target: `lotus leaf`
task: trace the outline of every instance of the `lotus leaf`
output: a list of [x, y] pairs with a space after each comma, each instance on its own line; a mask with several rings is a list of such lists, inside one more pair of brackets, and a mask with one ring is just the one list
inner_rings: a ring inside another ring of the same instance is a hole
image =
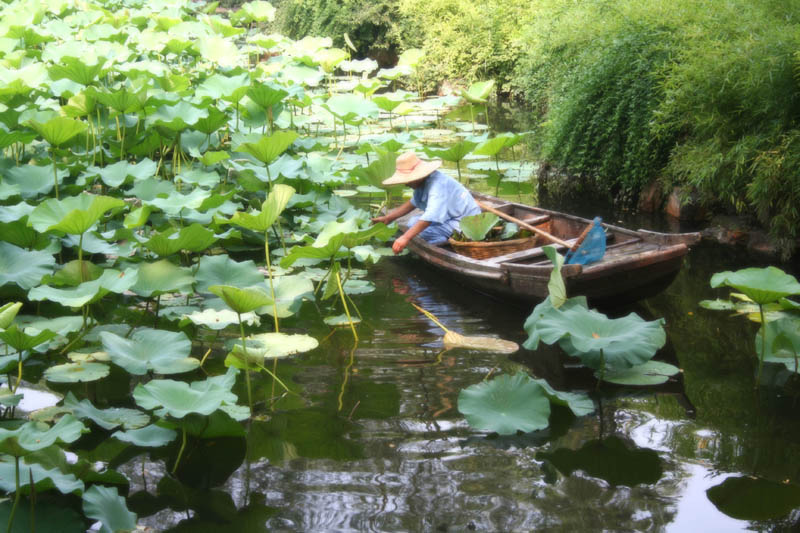
[[350, 316], [349, 318], [345, 313], [340, 315], [332, 316], [325, 317], [323, 320], [326, 325], [333, 327], [349, 327], [353, 324], [358, 324], [361, 322], [361, 318]]
[[289, 92], [279, 86], [266, 83], [257, 83], [249, 87], [246, 94], [249, 98], [263, 109], [270, 109], [281, 102], [285, 97], [289, 95]]
[[762, 305], [774, 302], [791, 295], [800, 295], [800, 285], [794, 277], [773, 266], [763, 268], [747, 268], [735, 272], [727, 271], [714, 274], [711, 279], [711, 287], [716, 288], [723, 286], [731, 287], [740, 291], [757, 303]]
[[26, 455], [31, 452], [43, 449], [58, 442], [71, 443], [78, 439], [82, 433], [86, 431], [85, 426], [72, 415], [66, 413], [56, 424], [52, 426], [37, 422], [29, 421], [14, 430], [10, 430], [0, 427], [0, 452], [19, 457]]
[[532, 379], [530, 380], [540, 385], [544, 390], [551, 403], [563, 405], [569, 408], [575, 416], [582, 416], [590, 414], [595, 411], [595, 406], [593, 401], [589, 396], [584, 393], [578, 393], [559, 391], [552, 388], [546, 380], [542, 379]]
[[27, 351], [31, 350], [55, 337], [56, 333], [48, 329], [42, 331], [32, 328], [26, 332], [15, 324], [12, 324], [6, 329], [0, 332], [0, 340], [18, 352]]
[[87, 261], [72, 260], [63, 266], [63, 267], [50, 277], [43, 280], [44, 283], [60, 286], [76, 286], [85, 281], [90, 281], [98, 279], [102, 274], [104, 270], [99, 266]]
[[274, 161], [279, 156], [288, 149], [298, 136], [297, 132], [291, 131], [278, 131], [268, 136], [261, 136], [256, 142], [245, 142], [237, 145], [234, 151], [248, 153], [263, 163], [268, 164]]
[[290, 186], [282, 184], [278, 184], [273, 187], [268, 196], [262, 205], [261, 211], [256, 213], [247, 213], [239, 212], [235, 213], [231, 220], [231, 223], [249, 229], [260, 232], [264, 232], [269, 229], [283, 211], [296, 190]]
[[[35, 463], [30, 465], [21, 463], [19, 467], [20, 485], [21, 489], [29, 486], [32, 477], [37, 494], [50, 488], [55, 488], [63, 494], [79, 493], [84, 490], [84, 483], [72, 474], [64, 474], [57, 468], [49, 469]], [[16, 463], [6, 461], [0, 458], [0, 489], [8, 493], [15, 493]]]
[[178, 433], [175, 430], [159, 426], [155, 424], [152, 424], [141, 428], [124, 431], [116, 431], [111, 436], [121, 441], [126, 442], [141, 447], [151, 447], [156, 448], [164, 446], [175, 439]]
[[297, 275], [285, 275], [275, 279], [273, 284], [274, 294], [274, 305], [270, 304], [258, 309], [258, 314], [268, 314], [274, 316], [277, 310], [278, 318], [285, 318], [294, 315], [299, 309], [304, 299], [314, 300], [314, 287], [312, 282], [308, 277]]
[[44, 331], [52, 331], [59, 335], [64, 336], [74, 332], [80, 331], [83, 325], [83, 320], [81, 316], [61, 316], [52, 318], [48, 318], [26, 315], [19, 315], [16, 321], [18, 325], [25, 328], [26, 332], [32, 333]]
[[652, 358], [655, 354], [666, 342], [666, 335], [662, 326], [663, 320], [645, 321], [633, 312], [624, 318], [610, 319], [601, 313], [589, 309], [584, 298], [579, 297], [567, 299], [560, 308], [555, 308], [548, 298], [538, 305], [525, 323], [525, 328], [529, 335], [524, 347], [535, 350], [540, 340], [550, 344], [558, 343], [569, 355], [579, 357], [585, 365], [595, 369], [623, 369], [643, 364]]
[[[756, 353], [763, 357], [763, 361], [782, 364], [791, 372], [800, 373], [800, 319], [785, 317], [775, 321], [766, 322], [755, 336], [755, 343]], [[765, 335], [764, 345], [767, 353], [762, 354], [762, 335]]]
[[553, 264], [553, 268], [548, 283], [548, 297], [553, 307], [558, 308], [566, 301], [567, 297], [566, 292], [566, 287], [561, 272], [564, 262], [564, 257], [559, 254], [553, 246], [546, 246], [542, 249]]
[[60, 289], [48, 286], [35, 287], [29, 291], [28, 298], [33, 301], [49, 300], [68, 307], [76, 308], [98, 300], [110, 292], [120, 294], [130, 289], [137, 281], [137, 269], [127, 269], [121, 272], [113, 269], [109, 269], [104, 271], [101, 277], [95, 280], [85, 282], [74, 288]]
[[155, 262], [142, 264], [138, 269], [137, 281], [130, 289], [135, 293], [144, 297], [150, 298], [168, 293], [177, 293], [188, 294], [193, 292], [194, 279], [189, 269], [177, 266], [164, 259]]
[[[260, 334], [245, 338], [248, 362], [263, 365], [266, 359], [276, 359], [299, 353], [305, 353], [318, 347], [319, 343], [315, 338], [302, 334], [288, 334], [276, 332]], [[241, 341], [237, 340], [233, 345], [225, 361], [226, 365], [233, 366], [240, 369], [245, 369], [244, 356]]]
[[[103, 182], [110, 187], [120, 187], [129, 177], [135, 180], [143, 180], [155, 176], [158, 164], [147, 157], [137, 163], [131, 163], [127, 161], [119, 161], [102, 168], [96, 166], [90, 167], [83, 173], [83, 177], [99, 176]], [[81, 184], [80, 178], [78, 183]]]
[[29, 216], [29, 224], [39, 232], [56, 231], [61, 231], [68, 234], [79, 235], [87, 231], [102, 218], [105, 213], [111, 210], [125, 205], [124, 201], [116, 198], [89, 194], [84, 193], [78, 196], [69, 197], [59, 200], [53, 198], [46, 200], [37, 206]]
[[543, 388], [523, 373], [518, 373], [512, 376], [505, 374], [466, 388], [459, 393], [458, 402], [458, 410], [464, 415], [471, 427], [484, 431], [495, 432], [502, 435], [510, 435], [518, 431], [529, 432], [547, 427], [550, 413], [550, 403]]
[[237, 396], [231, 391], [238, 370], [230, 367], [226, 374], [190, 384], [172, 380], [153, 380], [145, 385], [139, 384], [134, 391], [134, 399], [142, 408], [155, 410], [156, 415], [163, 417], [168, 416], [181, 419], [191, 413], [209, 415], [224, 405], [236, 406]]
[[[3, 180], [6, 184], [17, 187], [21, 196], [26, 199], [35, 198], [41, 195], [48, 194], [54, 189], [54, 179], [52, 167], [47, 167], [32, 165], [23, 165], [8, 169], [3, 171]], [[67, 170], [62, 169], [57, 171], [57, 178], [59, 183], [70, 174]]]
[[[170, 215], [176, 216], [180, 215], [182, 211], [189, 209], [196, 209], [200, 208], [205, 200], [211, 195], [210, 191], [200, 188], [196, 188], [188, 194], [183, 194], [174, 190], [165, 198], [161, 197], [157, 197], [147, 200], [142, 196], [143, 204], [155, 207]], [[147, 182], [143, 181], [138, 184], [143, 184]]]
[[463, 217], [460, 221], [461, 232], [471, 241], [482, 241], [491, 230], [500, 220], [498, 216], [489, 212], [482, 213]]
[[204, 326], [214, 330], [220, 330], [232, 325], [239, 324], [239, 318], [243, 324], [256, 325], [260, 325], [260, 320], [257, 314], [253, 312], [245, 313], [240, 315], [229, 309], [205, 309], [201, 311], [196, 311], [189, 314], [184, 314], [182, 318], [184, 318], [199, 326]]
[[336, 94], [328, 99], [322, 106], [337, 118], [353, 125], [357, 125], [369, 118], [377, 118], [379, 113], [379, 107], [373, 102], [354, 94]]
[[185, 101], [180, 101], [174, 105], [162, 105], [153, 113], [147, 116], [146, 123], [148, 126], [153, 125], [162, 127], [176, 132], [186, 129], [194, 125], [202, 118], [208, 117], [208, 110], [199, 108]]
[[266, 287], [254, 287], [242, 288], [226, 285], [213, 285], [208, 288], [209, 291], [223, 299], [227, 305], [237, 313], [245, 313], [256, 310], [264, 306], [273, 304], [273, 300], [266, 291]]
[[55, 264], [55, 259], [51, 254], [43, 251], [29, 251], [6, 242], [0, 240], [0, 287], [11, 282], [26, 290], [38, 285], [44, 276], [51, 273]]
[[4, 329], [9, 327], [18, 313], [22, 306], [22, 302], [9, 302], [0, 307], [0, 329]]
[[466, 90], [462, 90], [461, 95], [463, 97], [469, 102], [475, 104], [485, 104], [494, 86], [494, 80], [488, 80], [474, 83]]
[[671, 364], [652, 360], [643, 364], [623, 369], [612, 369], [599, 376], [599, 372], [594, 373], [605, 381], [621, 385], [632, 385], [636, 386], [657, 385], [665, 383], [673, 376], [681, 372], [678, 368]]
[[200, 365], [200, 361], [189, 356], [191, 349], [191, 340], [182, 332], [176, 332], [146, 328], [139, 328], [133, 332], [130, 338], [124, 338], [109, 332], [101, 332], [100, 337], [104, 348], [108, 353], [112, 361], [134, 375], [143, 375], [149, 370], [162, 374], [170, 374], [188, 372], [195, 369]]
[[32, 120], [28, 123], [34, 129], [50, 144], [57, 147], [62, 145], [72, 139], [76, 136], [86, 131], [88, 125], [81, 121], [66, 117], [57, 116], [43, 123]]
[[83, 495], [83, 511], [87, 517], [100, 521], [102, 525], [100, 529], [101, 533], [114, 533], [118, 531], [131, 531], [137, 528], [137, 515], [129, 511], [123, 497], [119, 495], [116, 487], [107, 487], [93, 484]]
[[84, 400], [78, 401], [72, 393], [69, 391], [64, 399], [64, 406], [71, 411], [73, 415], [80, 419], [90, 419], [104, 429], [109, 430], [121, 426], [125, 429], [136, 429], [144, 427], [149, 422], [149, 417], [145, 414], [135, 409], [121, 408], [98, 409], [88, 400]]
[[195, 41], [193, 47], [204, 59], [215, 63], [222, 67], [234, 67], [240, 65], [242, 61], [242, 53], [234, 42], [226, 38], [214, 36]]
[[60, 383], [93, 382], [106, 377], [110, 371], [108, 365], [101, 363], [88, 361], [86, 362], [75, 362], [56, 365], [50, 367], [44, 372], [45, 377], [48, 381]]
[[189, 183], [198, 186], [206, 188], [214, 188], [220, 181], [220, 175], [215, 171], [206, 171], [198, 169], [192, 169], [188, 170], [185, 170], [175, 177], [175, 179], [185, 183]]
[[88, 64], [75, 57], [62, 57], [59, 63], [53, 65], [49, 68], [49, 72], [51, 79], [56, 80], [66, 78], [83, 85], [89, 85], [95, 81], [103, 69], [104, 58], [96, 58], [95, 64]]
[[203, 251], [216, 242], [217, 238], [212, 230], [206, 228], [196, 223], [182, 228], [172, 228], [152, 236], [149, 240], [143, 243], [143, 246], [161, 257], [167, 257], [182, 250], [197, 252]]
[[240, 262], [235, 261], [226, 255], [217, 255], [215, 256], [204, 256], [200, 258], [196, 274], [197, 286], [198, 292], [205, 293], [209, 292], [209, 287], [216, 285], [228, 285], [243, 288], [259, 284], [264, 281], [264, 277], [252, 260]]

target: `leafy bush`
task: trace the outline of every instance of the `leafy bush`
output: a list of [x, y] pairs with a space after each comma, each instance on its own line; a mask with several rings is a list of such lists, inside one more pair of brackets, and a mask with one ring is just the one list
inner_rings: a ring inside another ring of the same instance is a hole
[[342, 2], [330, 0], [282, 0], [273, 3], [277, 7], [276, 29], [285, 35], [295, 39], [310, 36], [330, 37], [334, 41], [334, 45], [341, 48], [346, 46], [344, 35], [347, 34], [357, 51], [355, 55], [359, 57], [373, 56], [384, 63], [391, 60], [397, 55], [399, 47], [398, 9], [396, 0], [346, 0]]
[[501, 92], [508, 92], [511, 88], [511, 78], [517, 59], [521, 56], [522, 44], [519, 39], [525, 21], [531, 14], [531, 3], [523, 0], [491, 0], [484, 2], [473, 2], [466, 0], [399, 0], [399, 12], [404, 18], [404, 41], [408, 46], [422, 48], [426, 54], [420, 72], [428, 89], [438, 86], [444, 80], [461, 81], [466, 84], [479, 80], [495, 79]]
[[771, 0], [716, 2], [637, 0], [580, 2], [538, 0], [532, 8], [536, 14], [524, 34], [525, 56], [519, 60], [514, 82], [543, 117], [538, 146], [544, 161], [580, 176], [590, 176], [620, 197], [619, 191], [635, 194], [644, 184], [658, 177], [666, 189], [677, 185], [698, 191], [703, 204], [753, 215], [770, 228], [773, 239], [787, 255], [795, 247], [800, 225], [799, 131], [800, 114], [797, 72], [800, 34], [796, 31], [800, 5]]

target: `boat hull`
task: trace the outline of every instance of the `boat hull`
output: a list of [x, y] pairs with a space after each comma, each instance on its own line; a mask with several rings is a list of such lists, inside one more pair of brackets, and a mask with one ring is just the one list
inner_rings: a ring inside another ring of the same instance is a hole
[[[609, 240], [606, 254], [599, 262], [586, 266], [564, 265], [562, 272], [568, 296], [585, 295], [593, 305], [611, 306], [625, 304], [657, 294], [670, 284], [679, 271], [690, 245], [699, 241], [699, 234], [666, 234], [640, 230], [636, 231], [604, 224]], [[539, 302], [548, 295], [548, 284], [553, 267], [540, 247], [488, 259], [475, 259], [458, 254], [447, 245], [435, 246], [415, 237], [407, 247], [424, 262], [447, 274], [449, 278], [496, 297], [524, 302]], [[556, 237], [567, 240], [575, 238], [590, 221], [575, 216], [504, 201], [488, 196], [476, 195], [483, 202], [488, 202], [518, 218], [550, 216]], [[405, 229], [404, 220], [400, 220], [401, 228]], [[564, 247], [557, 247], [564, 254]]]

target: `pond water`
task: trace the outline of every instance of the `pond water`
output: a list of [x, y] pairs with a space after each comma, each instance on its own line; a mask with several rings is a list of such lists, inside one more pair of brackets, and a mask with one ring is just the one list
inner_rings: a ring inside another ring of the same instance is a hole
[[[712, 273], [760, 262], [733, 249], [705, 243], [693, 249], [676, 281], [663, 293], [615, 314], [633, 310], [647, 318], [664, 317], [669, 341], [656, 358], [676, 363], [683, 371], [681, 379], [653, 388], [603, 386], [597, 391], [592, 378], [555, 349], [523, 350], [511, 356], [459, 349], [443, 351], [441, 330], [409, 304], [415, 303], [436, 315], [448, 327], [464, 334], [496, 336], [522, 343], [527, 336], [521, 326], [530, 309], [512, 307], [456, 285], [411, 257], [388, 258], [369, 270], [377, 291], [356, 299], [363, 318], [357, 344], [348, 330], [309, 332], [324, 340], [316, 350], [281, 363], [282, 375], [291, 379], [300, 394], [250, 425], [249, 443], [222, 439], [188, 451], [180, 485], [163, 474], [163, 462], [138, 457], [120, 468], [132, 481], [129, 504], [143, 523], [159, 529], [206, 531], [222, 519], [238, 530], [305, 531], [690, 531], [791, 530], [800, 525], [800, 429], [796, 423], [795, 395], [754, 388], [753, 323], [697, 307], [701, 299], [719, 296], [707, 284]], [[590, 392], [599, 408], [595, 414], [577, 418], [565, 409], [554, 410], [548, 430], [505, 437], [472, 431], [456, 408], [459, 391], [492, 373], [513, 372], [521, 365], [559, 389]], [[306, 306], [298, 317], [286, 321], [285, 331], [321, 323], [313, 306]], [[159, 498], [144, 497], [146, 487]], [[257, 388], [253, 396], [268, 394]]]

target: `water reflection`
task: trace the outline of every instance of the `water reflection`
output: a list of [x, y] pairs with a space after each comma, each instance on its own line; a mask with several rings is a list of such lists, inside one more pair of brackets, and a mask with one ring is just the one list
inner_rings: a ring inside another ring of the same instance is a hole
[[[795, 427], [791, 400], [752, 392], [752, 334], [749, 325], [697, 309], [697, 301], [713, 293], [707, 285], [711, 272], [731, 267], [716, 255], [691, 254], [687, 266], [667, 292], [644, 302], [637, 308], [652, 317], [666, 317], [670, 349], [658, 355], [681, 366], [684, 379], [651, 390], [604, 386], [597, 394], [590, 373], [571, 365], [555, 347], [508, 356], [459, 349], [443, 352], [440, 329], [410, 306], [411, 301], [432, 312], [448, 327], [467, 335], [495, 336], [521, 342], [527, 337], [521, 327], [528, 310], [513, 308], [478, 295], [425, 271], [422, 266], [409, 258], [387, 260], [372, 269], [377, 291], [357, 301], [364, 318], [356, 345], [349, 331], [309, 331], [323, 341], [318, 349], [281, 363], [280, 374], [299, 395], [283, 398], [265, 418], [251, 421], [245, 461], [219, 486], [194, 482], [176, 488], [133, 481], [130, 492], [155, 494], [157, 505], [147, 508], [144, 496], [134, 497], [142, 523], [158, 529], [205, 531], [213, 518], [230, 531], [567, 531], [608, 529], [638, 531], [738, 530], [789, 526], [798, 520], [790, 502], [779, 518], [738, 514], [709, 500], [729, 478], [754, 478], [774, 486], [800, 482], [800, 429]], [[459, 390], [480, 381], [491, 372], [512, 372], [523, 364], [558, 389], [591, 391], [601, 403], [598, 414], [577, 418], [565, 409], [555, 408], [548, 430], [503, 438], [471, 431], [456, 408]], [[132, 480], [141, 479], [140, 470], [163, 469], [162, 462], [137, 458], [124, 465]], [[286, 331], [320, 327], [314, 309], [304, 309], [296, 322], [286, 321]], [[208, 465], [228, 452], [210, 446], [204, 452]], [[256, 394], [268, 395], [270, 380], [262, 380]]]

